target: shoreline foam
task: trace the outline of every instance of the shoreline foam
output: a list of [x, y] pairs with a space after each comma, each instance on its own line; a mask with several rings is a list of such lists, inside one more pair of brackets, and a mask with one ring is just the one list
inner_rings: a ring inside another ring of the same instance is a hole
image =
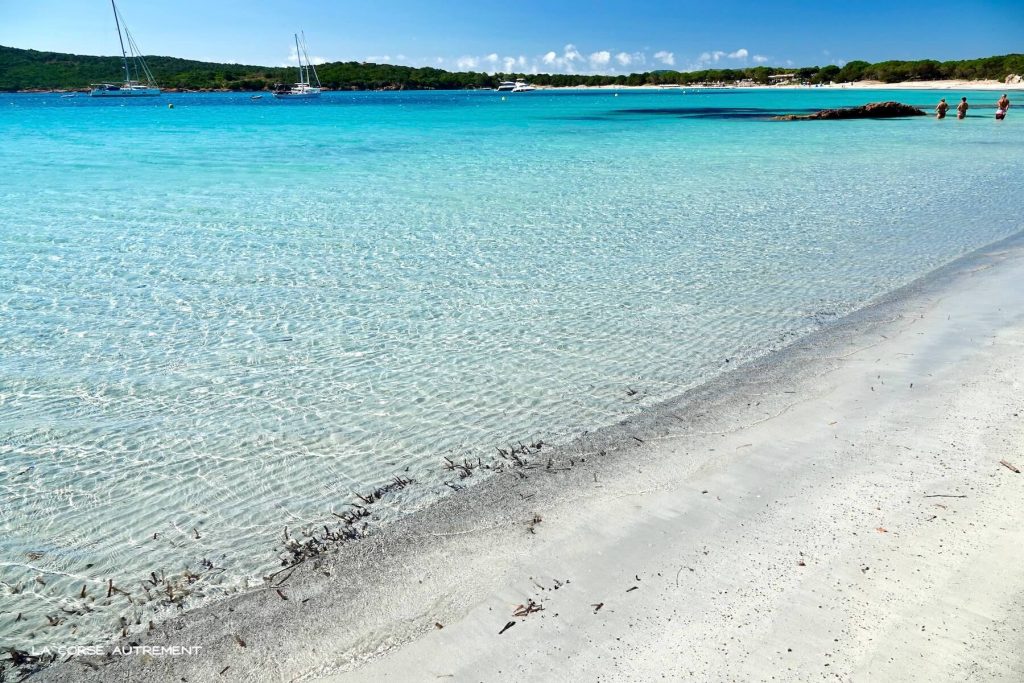
[[[1007, 564], [1024, 546], [1018, 530], [994, 528], [1021, 489], [989, 447], [962, 454], [941, 451], [932, 434], [954, 429], [967, 444], [984, 443], [987, 433], [1019, 434], [1024, 420], [1008, 417], [1006, 369], [1021, 369], [1022, 312], [1004, 306], [1019, 299], [1006, 289], [1024, 272], [1024, 232], [964, 256], [773, 355], [754, 361], [657, 407], [534, 460], [533, 467], [498, 474], [314, 563], [302, 565], [278, 588], [270, 587], [221, 601], [165, 623], [140, 641], [151, 646], [203, 646], [203, 655], [189, 658], [85, 658], [44, 670], [40, 680], [98, 680], [130, 672], [157, 680], [210, 679], [226, 669], [227, 679], [313, 678], [355, 671], [354, 678], [449, 675], [530, 680], [557, 673], [592, 677], [614, 666], [617, 676], [691, 671], [711, 677], [785, 671], [798, 680], [816, 672], [909, 674], [918, 635], [968, 642], [987, 627], [1000, 637], [975, 645], [996, 660], [1006, 632], [995, 617], [1012, 618], [995, 596], [1012, 605], [1024, 595], [1024, 577], [1007, 574]], [[929, 603], [918, 620], [900, 594], [928, 601], [911, 557], [927, 545], [926, 569], [953, 582], [996, 545], [1008, 554], [987, 559], [987, 568], [1005, 583], [975, 592], [974, 600], [999, 613], [954, 635], [935, 633], [960, 618], [967, 595], [942, 590], [931, 598], [952, 610], [948, 615]], [[946, 673], [966, 670], [963, 650], [954, 647], [930, 664]], [[906, 646], [895, 659], [869, 649], [887, 633]], [[885, 630], [864, 634], [848, 621], [878, 617], [890, 607]], [[948, 500], [944, 510], [921, 498], [922, 485], [931, 493], [974, 496]], [[961, 384], [964, 398], [989, 397], [1000, 406], [954, 405]], [[545, 609], [518, 619], [512, 612], [532, 598]], [[998, 413], [1000, 422], [978, 432], [986, 411]], [[849, 498], [851, 491], [874, 498], [861, 507]], [[743, 613], [751, 623], [748, 632], [729, 615]], [[998, 359], [989, 347], [992, 333], [1001, 339]], [[789, 660], [781, 636], [798, 646]], [[928, 535], [944, 528], [937, 551]], [[1020, 665], [1006, 659], [1003, 675]], [[979, 458], [992, 468], [976, 473]], [[862, 616], [843, 620], [844, 609]], [[498, 637], [507, 621], [517, 626]], [[903, 420], [894, 426], [885, 410]]]

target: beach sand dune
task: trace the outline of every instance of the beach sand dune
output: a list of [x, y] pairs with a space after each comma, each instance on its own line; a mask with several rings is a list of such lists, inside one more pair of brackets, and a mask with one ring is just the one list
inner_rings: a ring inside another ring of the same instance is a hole
[[745, 366], [627, 423], [592, 434], [525, 469], [504, 473], [342, 551], [319, 567], [302, 566], [282, 589], [288, 601], [269, 589], [220, 603], [164, 625], [145, 643], [204, 645], [202, 657], [94, 660], [92, 669], [78, 661], [49, 669], [39, 680], [121, 680], [126, 675], [154, 680], [249, 680], [426, 681], [668, 680], [1021, 681], [1024, 677], [1024, 476], [1010, 467], [1024, 468], [1024, 241], [1019, 236], [971, 255], [778, 354]]

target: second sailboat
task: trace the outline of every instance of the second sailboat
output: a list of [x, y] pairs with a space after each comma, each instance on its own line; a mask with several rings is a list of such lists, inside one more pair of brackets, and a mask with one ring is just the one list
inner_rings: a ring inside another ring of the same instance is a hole
[[320, 82], [314, 66], [309, 59], [304, 33], [303, 31], [301, 40], [299, 34], [295, 34], [296, 56], [298, 63], [299, 77], [298, 82], [290, 87], [279, 85], [273, 94], [276, 99], [309, 99], [319, 97], [322, 90]]

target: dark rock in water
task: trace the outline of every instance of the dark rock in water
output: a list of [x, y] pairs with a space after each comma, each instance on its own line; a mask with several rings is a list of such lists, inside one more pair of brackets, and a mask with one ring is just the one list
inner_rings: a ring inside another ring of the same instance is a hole
[[903, 117], [916, 116], [923, 116], [927, 114], [919, 108], [893, 101], [870, 103], [863, 106], [838, 109], [828, 109], [807, 115], [798, 115], [792, 114], [774, 117], [774, 120], [826, 120]]

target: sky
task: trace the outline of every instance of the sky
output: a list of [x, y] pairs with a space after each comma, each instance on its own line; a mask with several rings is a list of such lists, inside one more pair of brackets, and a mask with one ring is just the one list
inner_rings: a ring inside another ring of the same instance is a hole
[[[473, 71], [600, 73], [616, 74], [663, 69], [741, 68], [747, 66], [807, 66], [893, 59], [963, 59], [1024, 51], [1024, 0], [746, 0], [461, 0], [185, 0], [118, 0], [118, 7], [144, 53], [212, 61], [275, 66], [295, 63], [292, 33], [304, 29], [313, 61], [366, 61]], [[111, 55], [120, 52], [108, 0], [0, 0], [0, 45], [79, 54]]]

